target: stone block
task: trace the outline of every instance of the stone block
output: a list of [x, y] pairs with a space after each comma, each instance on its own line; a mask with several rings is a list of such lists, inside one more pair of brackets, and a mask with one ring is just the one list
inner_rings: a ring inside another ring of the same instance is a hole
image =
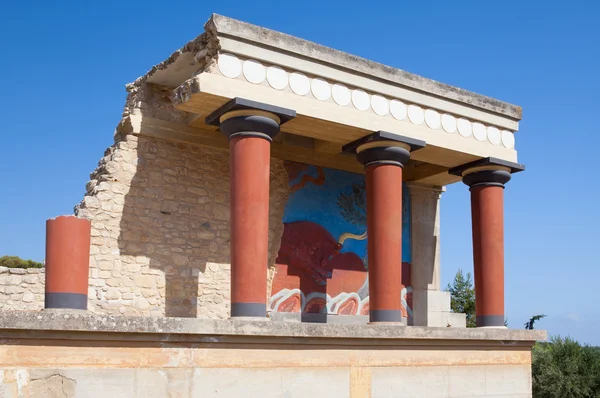
[[141, 297], [136, 299], [133, 301], [133, 306], [137, 309], [142, 310], [146, 310], [150, 308], [150, 306], [149, 302], [145, 298]]
[[443, 397], [448, 397], [449, 385], [449, 380], [448, 367], [444, 366], [435, 367], [433, 366], [422, 366], [418, 367], [406, 367], [372, 368], [372, 398], [385, 398], [390, 397], [401, 398], [428, 397], [426, 398]]
[[22, 301], [26, 303], [30, 303], [34, 302], [36, 298], [34, 294], [29, 292], [27, 293], [25, 293], [22, 298]]
[[118, 289], [114, 288], [109, 288], [104, 295], [104, 298], [108, 300], [117, 300], [121, 298], [121, 295]]
[[112, 270], [114, 267], [114, 261], [100, 261], [97, 263], [97, 267], [101, 270], [107, 271], [108, 270]]
[[531, 365], [489, 365], [485, 367], [486, 395], [493, 396], [515, 394], [526, 394], [530, 393], [532, 389], [531, 370]]
[[58, 371], [45, 372], [45, 373], [42, 377], [39, 370], [31, 370], [32, 376], [29, 386], [29, 392], [32, 397], [51, 397], [72, 398], [76, 397], [76, 387], [77, 381], [64, 376]]
[[[306, 368], [289, 369], [285, 368], [257, 369], [195, 369], [192, 384], [192, 397], [241, 397], [254, 398], [277, 397], [295, 398], [314, 397], [345, 398], [350, 396], [349, 385], [349, 369], [323, 368], [316, 369]], [[320, 379], [324, 382], [314, 382]]]
[[8, 294], [17, 294], [22, 293], [26, 290], [20, 286], [10, 285], [12, 286], [6, 286], [5, 289], [5, 293]]
[[486, 396], [486, 367], [474, 365], [472, 366], [448, 366], [449, 386], [449, 397], [452, 398]]
[[446, 321], [447, 324], [451, 325], [451, 327], [464, 328], [466, 328], [466, 314], [460, 313], [453, 313], [449, 312], [451, 313], [445, 313]]
[[[185, 387], [180, 385], [178, 389], [173, 391], [169, 392], [170, 384], [176, 384], [171, 382], [170, 379], [172, 378], [176, 379], [176, 373], [184, 373], [185, 371], [172, 370], [168, 369], [163, 370], [149, 369], [135, 369], [135, 389], [138, 397], [167, 397], [172, 396], [171, 392], [179, 391], [183, 393], [185, 391], [189, 391], [189, 389], [185, 389]], [[184, 397], [188, 394], [179, 394]]]
[[34, 284], [38, 282], [39, 281], [39, 277], [40, 276], [31, 274], [31, 275], [24, 276], [23, 279], [24, 282], [30, 284]]
[[8, 284], [11, 285], [19, 285], [22, 283], [23, 279], [24, 278], [20, 275], [9, 275], [7, 278]]
[[413, 299], [413, 307], [422, 304], [420, 303], [425, 303], [428, 312], [436, 312], [451, 311], [451, 296], [449, 292], [447, 292], [432, 290], [413, 289], [412, 295]]
[[428, 314], [428, 322], [427, 326], [432, 327], [445, 327], [466, 328], [466, 315], [464, 314], [448, 312], [432, 312]]
[[150, 275], [137, 275], [133, 277], [134, 281], [134, 282], [137, 287], [146, 288], [154, 288], [156, 283], [156, 276]]
[[[136, 369], [64, 369], [52, 371], [67, 379], [75, 382], [76, 397], [95, 398], [121, 398], [140, 397], [159, 396], [157, 395], [140, 395], [136, 394]], [[152, 386], [157, 377], [152, 378], [148, 378], [144, 380], [148, 385]], [[31, 378], [37, 378], [33, 370], [31, 371]]]

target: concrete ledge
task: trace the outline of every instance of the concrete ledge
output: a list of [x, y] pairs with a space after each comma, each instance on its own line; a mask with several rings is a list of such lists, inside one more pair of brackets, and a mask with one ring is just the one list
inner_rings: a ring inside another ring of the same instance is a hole
[[438, 344], [445, 340], [451, 340], [455, 343], [506, 345], [532, 345], [535, 341], [547, 339], [547, 332], [538, 330], [483, 329], [471, 328], [442, 328], [383, 325], [330, 324], [260, 321], [215, 320], [191, 318], [165, 318], [102, 316], [89, 313], [44, 312], [6, 311], [0, 313], [0, 338], [40, 338], [40, 335], [57, 334], [56, 338], [81, 338], [81, 332], [95, 333], [94, 339], [128, 340], [127, 334], [135, 334], [137, 340], [156, 341], [206, 341], [219, 342], [233, 337], [245, 340], [262, 338], [274, 338], [293, 339], [298, 343], [304, 342], [314, 344], [320, 340], [329, 344], [349, 344], [348, 339], [361, 340], [361, 344], [401, 344], [400, 340], [412, 341], [412, 344]]
[[369, 315], [339, 315], [315, 313], [296, 313], [274, 312], [270, 312], [268, 315], [271, 321], [280, 322], [294, 322], [298, 323], [302, 322], [309, 323], [344, 324], [367, 324], [369, 321]]

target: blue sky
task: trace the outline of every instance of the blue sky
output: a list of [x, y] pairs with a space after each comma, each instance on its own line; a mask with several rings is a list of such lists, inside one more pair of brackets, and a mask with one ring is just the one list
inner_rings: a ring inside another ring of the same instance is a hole
[[[106, 148], [112, 143], [112, 134], [122, 112], [126, 85], [201, 32], [212, 11], [278, 30], [453, 85], [521, 105], [525, 115], [515, 139], [521, 162], [527, 164], [527, 172], [516, 175], [506, 188], [506, 310], [510, 327], [520, 327], [533, 314], [543, 313], [549, 316], [538, 324], [553, 334], [570, 335], [581, 341], [600, 345], [600, 312], [597, 305], [600, 270], [598, 257], [599, 189], [596, 181], [600, 138], [600, 29], [597, 19], [600, 3], [592, 1], [421, 1], [358, 2], [320, 1], [284, 2], [276, 1], [214, 1], [137, 1], [33, 1], [5, 2], [0, 11], [0, 119], [0, 253], [42, 260], [44, 255], [45, 219], [72, 211], [72, 207], [81, 200], [86, 181]], [[443, 284], [451, 280], [457, 269], [472, 270], [469, 198], [467, 187], [457, 184], [449, 187], [442, 200], [442, 250]]]

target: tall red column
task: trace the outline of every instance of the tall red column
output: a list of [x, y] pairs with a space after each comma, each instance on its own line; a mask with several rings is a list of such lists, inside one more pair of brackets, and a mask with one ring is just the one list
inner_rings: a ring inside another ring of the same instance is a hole
[[208, 124], [218, 125], [221, 131], [229, 138], [230, 152], [230, 219], [231, 301], [231, 317], [266, 317], [268, 251], [270, 163], [270, 148], [273, 137], [279, 133], [280, 124], [296, 116], [294, 111], [242, 99], [235, 98], [206, 118]]
[[414, 140], [385, 132], [378, 132], [343, 147], [345, 151], [356, 151], [358, 161], [365, 165], [367, 208], [368, 258], [370, 323], [389, 322], [402, 322], [401, 301], [402, 261], [402, 185], [403, 167], [409, 160], [411, 150], [422, 148], [426, 144], [422, 141]]
[[472, 232], [475, 286], [476, 320], [477, 327], [505, 327], [504, 291], [504, 186], [511, 178], [511, 174], [525, 169], [523, 165], [492, 158], [487, 158], [450, 170], [451, 174], [462, 175], [463, 182], [470, 187], [471, 197]]
[[402, 320], [401, 311], [402, 243], [402, 167], [391, 164], [366, 164], [367, 220], [370, 305], [370, 322], [398, 322]]
[[91, 224], [89, 220], [70, 216], [61, 216], [46, 221], [46, 246], [45, 269], [45, 308], [66, 309], [87, 309], [88, 281], [91, 232]]
[[270, 141], [262, 137], [238, 136], [230, 140], [230, 227], [231, 241], [230, 245], [231, 255], [231, 286], [232, 316], [266, 316], [267, 275], [268, 257], [268, 239], [270, 160]]
[[476, 316], [477, 326], [504, 326], [504, 234], [503, 215], [503, 187], [486, 185], [471, 187], [471, 203], [474, 269], [476, 295]]

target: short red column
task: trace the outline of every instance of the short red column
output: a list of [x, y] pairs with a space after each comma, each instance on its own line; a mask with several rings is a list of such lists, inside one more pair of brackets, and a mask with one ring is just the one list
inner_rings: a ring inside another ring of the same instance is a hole
[[425, 142], [404, 137], [394, 134], [380, 131], [344, 146], [343, 151], [356, 152], [358, 161], [365, 166], [367, 206], [369, 305], [371, 323], [390, 322], [402, 322], [401, 300], [402, 268], [402, 188], [403, 166], [410, 160], [410, 151], [424, 147]]
[[370, 307], [370, 322], [398, 322], [402, 320], [401, 310], [402, 244], [402, 167], [391, 164], [370, 164], [365, 167], [366, 177], [367, 209], [368, 250]]
[[268, 255], [270, 162], [270, 148], [273, 137], [279, 133], [281, 124], [295, 117], [295, 111], [239, 98], [235, 98], [207, 117], [205, 123], [219, 126], [221, 132], [228, 136], [230, 148], [230, 212], [231, 300], [231, 317], [266, 317]]
[[505, 185], [511, 178], [511, 174], [525, 169], [523, 165], [494, 158], [485, 158], [449, 170], [450, 174], [462, 176], [462, 181], [470, 187], [471, 197], [472, 231], [475, 289], [476, 321], [477, 327], [505, 327], [504, 288], [504, 191]]
[[61, 216], [47, 221], [46, 226], [45, 289], [45, 308], [80, 309], [87, 310], [87, 304], [90, 247], [91, 225], [90, 220], [70, 216]]

